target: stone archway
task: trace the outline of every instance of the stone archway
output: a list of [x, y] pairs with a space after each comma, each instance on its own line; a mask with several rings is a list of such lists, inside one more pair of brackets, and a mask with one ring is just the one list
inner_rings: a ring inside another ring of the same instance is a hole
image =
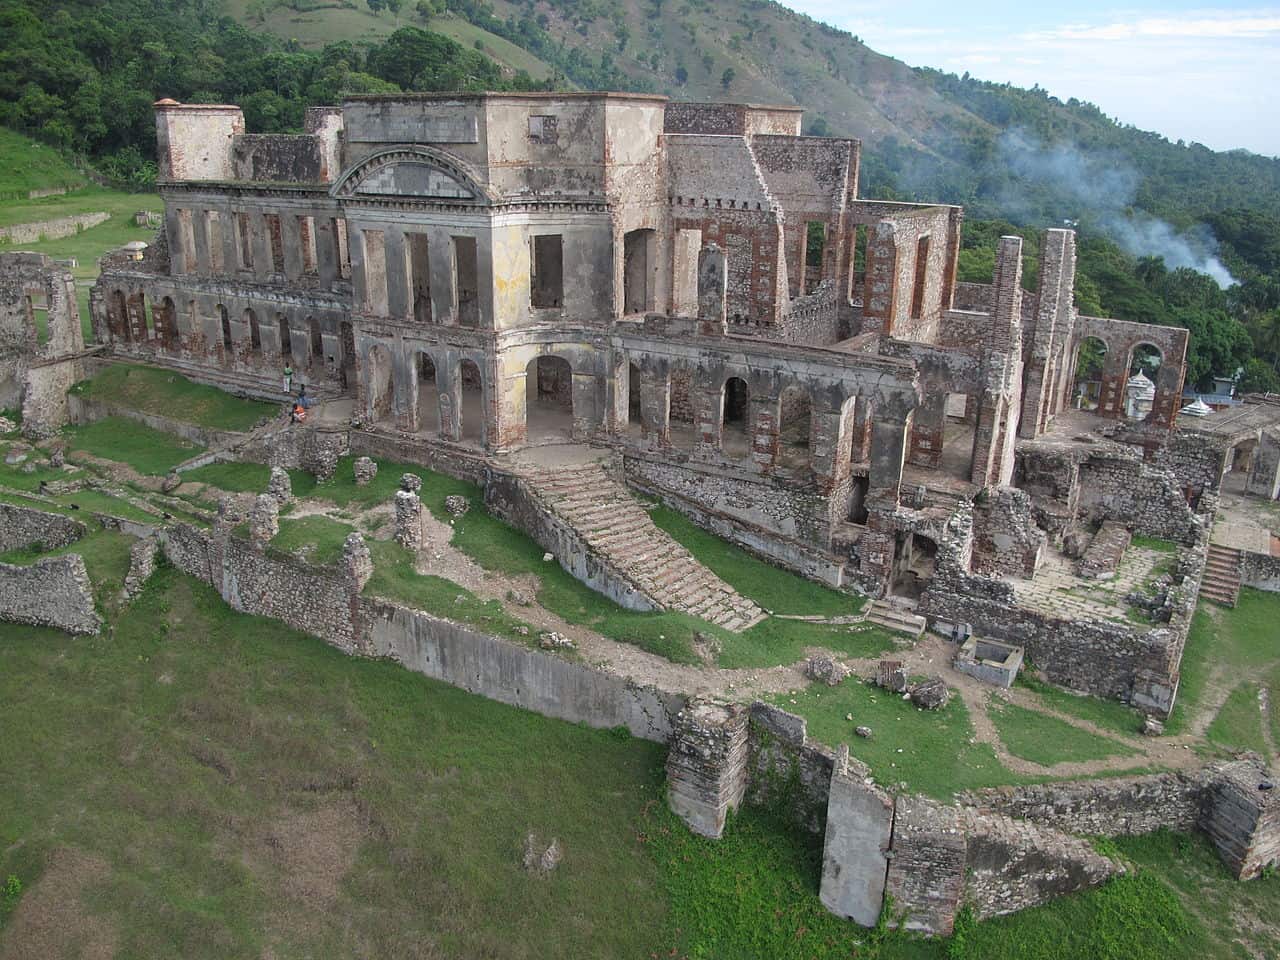
[[750, 392], [747, 382], [741, 377], [731, 376], [725, 382], [722, 388], [721, 405], [721, 448], [725, 456], [734, 459], [745, 459], [750, 456], [752, 444], [750, 417]]
[[565, 442], [574, 439], [574, 418], [572, 369], [569, 361], [557, 356], [547, 355], [534, 358], [525, 369], [527, 443]]

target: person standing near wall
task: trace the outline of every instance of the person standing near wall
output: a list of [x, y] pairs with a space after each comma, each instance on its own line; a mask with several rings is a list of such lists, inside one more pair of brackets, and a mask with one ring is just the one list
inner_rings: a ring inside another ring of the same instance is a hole
[[291, 393], [294, 372], [290, 364], [286, 364], [283, 371], [283, 379], [284, 391], [287, 395]]

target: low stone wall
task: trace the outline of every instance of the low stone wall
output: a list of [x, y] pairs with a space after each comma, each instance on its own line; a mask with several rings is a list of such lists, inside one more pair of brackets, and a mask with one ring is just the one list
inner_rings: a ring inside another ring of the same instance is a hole
[[37, 243], [43, 240], [54, 240], [74, 235], [84, 230], [100, 224], [111, 218], [108, 212], [94, 212], [57, 218], [46, 221], [30, 222], [0, 228], [0, 245], [7, 245]]
[[634, 735], [665, 743], [671, 733], [671, 719], [682, 706], [685, 698], [630, 682], [595, 669], [475, 631], [460, 624], [379, 599], [361, 596], [361, 583], [341, 568], [317, 567], [269, 548], [260, 550], [226, 531], [227, 521], [210, 533], [185, 524], [174, 524], [160, 532], [161, 549], [177, 569], [214, 586], [230, 606], [243, 612], [271, 617], [353, 654], [391, 657], [410, 669], [495, 700], [553, 717], [605, 728], [625, 725]]
[[82, 557], [75, 553], [62, 556], [43, 558], [27, 566], [0, 563], [0, 620], [29, 625], [56, 628], [72, 634], [87, 635], [99, 633], [102, 621], [95, 609], [91, 583]]
[[615, 569], [587, 546], [577, 532], [538, 500], [527, 483], [515, 476], [494, 470], [484, 488], [485, 503], [490, 512], [528, 534], [568, 572], [583, 583], [627, 609], [641, 611], [657, 610], [662, 608], [621, 570]]
[[1259, 554], [1242, 550], [1240, 572], [1242, 585], [1270, 592], [1280, 592], [1280, 556]]
[[370, 655], [390, 657], [409, 669], [494, 700], [544, 715], [599, 728], [625, 727], [636, 736], [663, 744], [670, 738], [673, 717], [683, 707], [685, 698], [609, 675], [586, 664], [576, 663], [473, 630], [465, 626], [381, 600], [363, 599], [360, 613]]
[[1090, 836], [1140, 835], [1163, 829], [1190, 831], [1200, 822], [1208, 779], [1203, 771], [1192, 773], [1171, 773], [1089, 781], [992, 788], [961, 794], [960, 803], [985, 812], [1046, 824], [1069, 833]]
[[0, 553], [37, 545], [45, 551], [67, 546], [81, 539], [87, 532], [87, 527], [82, 523], [62, 515], [0, 502]]
[[484, 486], [488, 468], [484, 456], [465, 451], [452, 449], [439, 442], [425, 444], [419, 439], [409, 439], [366, 430], [351, 430], [349, 438], [350, 453], [420, 465], [428, 469]]
[[162, 432], [167, 433], [206, 447], [227, 447], [244, 440], [247, 434], [209, 428], [157, 414], [146, 413], [131, 407], [72, 393], [67, 398], [71, 423], [84, 424], [114, 416], [130, 419]]

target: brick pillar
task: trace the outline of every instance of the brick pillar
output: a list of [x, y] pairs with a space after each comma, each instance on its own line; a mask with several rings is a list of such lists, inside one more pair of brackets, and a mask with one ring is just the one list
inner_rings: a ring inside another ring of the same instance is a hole
[[810, 430], [811, 466], [819, 491], [832, 491], [839, 475], [839, 457], [838, 453], [841, 436], [842, 415], [838, 410], [834, 412], [821, 410], [815, 401], [811, 409]]
[[778, 402], [776, 398], [756, 398], [753, 394], [748, 401], [751, 408], [752, 443], [751, 458], [761, 472], [769, 472], [775, 464], [778, 450], [779, 437]]
[[421, 501], [417, 493], [403, 489], [396, 492], [394, 499], [394, 513], [395, 539], [402, 547], [415, 552], [421, 549], [424, 542]]
[[458, 442], [461, 438], [461, 376], [460, 367], [455, 364], [447, 372], [443, 366], [437, 368], [437, 375], [441, 436], [444, 440]]
[[698, 433], [698, 453], [709, 458], [718, 457], [721, 451], [723, 419], [723, 390], [694, 386], [693, 391], [693, 401], [695, 412], [695, 423]]
[[718, 839], [723, 831], [728, 810], [739, 806], [746, 788], [748, 759], [747, 712], [742, 706], [695, 698], [676, 716], [667, 758], [668, 799], [671, 809], [683, 819], [695, 833]]

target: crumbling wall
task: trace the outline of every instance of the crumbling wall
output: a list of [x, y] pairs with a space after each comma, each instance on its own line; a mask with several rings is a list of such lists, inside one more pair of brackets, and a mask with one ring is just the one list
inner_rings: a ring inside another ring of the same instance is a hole
[[1092, 458], [1081, 464], [1079, 505], [1080, 517], [1093, 521], [1116, 520], [1138, 533], [1187, 545], [1196, 542], [1204, 524], [1189, 507], [1176, 478], [1170, 470], [1135, 459], [1124, 459], [1109, 456]]
[[390, 657], [410, 669], [482, 696], [548, 716], [600, 728], [627, 727], [635, 736], [665, 744], [670, 737], [673, 719], [684, 704], [685, 698], [605, 673], [585, 663], [576, 663], [485, 634], [456, 623], [375, 599], [361, 600], [362, 629], [368, 638], [370, 655]]
[[1242, 585], [1270, 592], [1280, 592], [1280, 555], [1265, 555], [1248, 551], [1241, 551], [1241, 568], [1240, 573]]
[[806, 719], [757, 700], [750, 706], [748, 732], [749, 755], [746, 799], [753, 804], [783, 809], [798, 826], [819, 835], [824, 832], [831, 777], [835, 756], [827, 746], [807, 739]]
[[1194, 829], [1200, 821], [1210, 778], [1205, 770], [1023, 786], [1008, 786], [978, 790], [959, 795], [960, 804], [986, 812], [1051, 826], [1068, 833], [1089, 836], [1141, 835], [1163, 829], [1185, 832]]
[[44, 551], [54, 550], [72, 544], [86, 535], [87, 529], [83, 523], [61, 515], [0, 502], [0, 553], [35, 546]]
[[27, 566], [0, 563], [0, 620], [35, 626], [50, 627], [78, 635], [98, 634], [102, 621], [95, 608], [91, 583], [82, 557], [74, 553], [61, 556], [42, 558]]

